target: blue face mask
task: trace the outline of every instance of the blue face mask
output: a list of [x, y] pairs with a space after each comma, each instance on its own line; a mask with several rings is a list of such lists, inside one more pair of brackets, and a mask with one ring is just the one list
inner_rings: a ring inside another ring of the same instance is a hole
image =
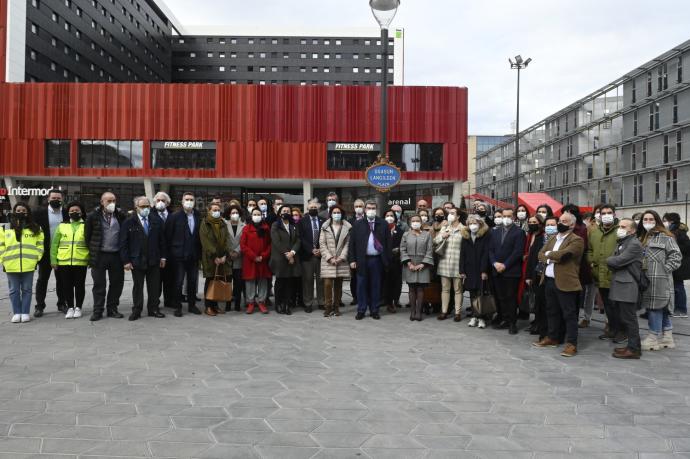
[[332, 214], [332, 219], [337, 222], [341, 221], [342, 217], [342, 214], [334, 214], [336, 213]]
[[557, 227], [553, 226], [546, 226], [545, 229], [545, 233], [548, 235], [553, 235], [558, 233], [558, 231]]

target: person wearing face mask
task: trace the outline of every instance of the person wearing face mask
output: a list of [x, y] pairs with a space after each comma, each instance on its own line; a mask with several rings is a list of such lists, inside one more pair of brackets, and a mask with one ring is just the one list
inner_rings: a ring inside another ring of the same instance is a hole
[[[641, 261], [643, 257], [643, 250], [641, 244], [635, 235], [636, 228], [633, 220], [624, 218], [618, 223], [616, 232], [617, 240], [616, 247], [612, 255], [608, 257], [606, 263], [612, 273], [608, 295], [608, 301], [615, 303], [615, 308], [618, 312], [619, 329], [625, 330], [627, 337], [627, 345], [615, 348], [612, 355], [614, 358], [625, 359], [639, 359], [641, 354], [641, 345], [638, 321], [636, 314], [639, 297], [639, 280], [641, 276]], [[602, 211], [602, 217], [606, 216]]]
[[33, 220], [31, 210], [25, 202], [17, 202], [13, 208], [9, 228], [2, 230], [0, 241], [0, 262], [7, 276], [9, 291], [9, 297], [13, 315], [11, 319], [11, 323], [29, 322], [31, 319], [30, 312], [34, 272], [45, 248], [43, 232], [38, 224]]
[[344, 218], [345, 213], [342, 207], [337, 204], [330, 208], [330, 218], [324, 222], [320, 234], [319, 246], [321, 251], [320, 264], [321, 262], [320, 277], [324, 282], [325, 305], [324, 317], [341, 316], [340, 308], [343, 279], [350, 276], [350, 270], [347, 262], [350, 238], [352, 227]]
[[[591, 267], [595, 288], [599, 291], [604, 307], [608, 323], [608, 330], [598, 337], [603, 340], [612, 340], [616, 343], [621, 343], [626, 340], [625, 329], [621, 326], [618, 309], [615, 302], [609, 300], [609, 290], [612, 274], [607, 263], [608, 258], [612, 256], [618, 245], [617, 231], [619, 227], [618, 220], [615, 215], [615, 206], [607, 204], [599, 206], [599, 223], [592, 227], [588, 234], [587, 247], [585, 254], [587, 264]], [[594, 297], [585, 299], [584, 310], [584, 317], [579, 325], [581, 329], [589, 325], [592, 314]], [[584, 285], [586, 294], [588, 286]], [[590, 295], [595, 295], [593, 290]]]
[[494, 230], [503, 228], [503, 210], [501, 209], [497, 209], [494, 214], [494, 216], [492, 220], [493, 224], [493, 228]]
[[431, 227], [430, 223], [429, 212], [428, 210], [419, 210], [417, 214], [420, 218], [422, 231], [430, 231]]
[[528, 220], [530, 216], [526, 206], [520, 204], [517, 208], [516, 217], [517, 219], [515, 223], [520, 228], [527, 233], [529, 229], [528, 226]]
[[245, 297], [247, 305], [246, 314], [252, 314], [257, 306], [263, 315], [269, 313], [265, 303], [268, 295], [268, 285], [272, 277], [268, 264], [271, 253], [271, 242], [270, 229], [263, 219], [262, 213], [258, 208], [253, 210], [250, 216], [250, 220], [242, 232], [240, 246], [243, 257], [242, 274], [245, 285]]
[[388, 257], [390, 261], [389, 269], [383, 272], [383, 285], [382, 304], [386, 305], [388, 313], [397, 313], [396, 308], [400, 307], [399, 303], [402, 287], [402, 268], [400, 258], [400, 245], [404, 232], [397, 219], [396, 213], [392, 210], [385, 212], [384, 219], [388, 225], [389, 234]]
[[254, 199], [249, 199], [247, 202], [245, 221], [249, 223], [251, 222], [251, 218], [252, 212], [254, 209], [258, 209], [258, 205], [256, 200]]
[[[42, 317], [46, 306], [45, 301], [47, 293], [47, 287], [51, 273], [53, 270], [51, 266], [50, 253], [53, 238], [59, 225], [63, 223], [69, 222], [69, 218], [67, 209], [63, 207], [63, 191], [59, 189], [51, 189], [48, 194], [48, 207], [37, 210], [34, 215], [34, 219], [43, 231], [45, 248], [43, 256], [38, 265], [38, 278], [36, 282], [35, 294], [36, 302], [34, 317]], [[59, 312], [66, 313], [65, 301], [61, 289], [56, 289], [57, 297], [57, 308]]]
[[436, 274], [441, 278], [441, 312], [436, 319], [440, 320], [444, 320], [448, 318], [448, 314], [451, 298], [451, 288], [454, 293], [455, 322], [461, 321], [462, 301], [462, 291], [460, 269], [460, 263], [462, 239], [462, 232], [463, 226], [460, 222], [458, 209], [453, 208], [448, 211], [447, 220], [443, 227], [438, 231], [434, 240], [435, 251], [438, 256], [438, 262], [436, 265]]
[[216, 276], [220, 276], [229, 281], [232, 277], [231, 248], [231, 239], [227, 225], [221, 216], [221, 208], [219, 204], [211, 204], [208, 208], [207, 215], [200, 224], [199, 234], [201, 245], [201, 262], [203, 273], [205, 280], [204, 290], [205, 304], [205, 314], [211, 316], [215, 316], [219, 313], [225, 313], [225, 308], [221, 309], [216, 301], [212, 301], [206, 298], [209, 285]]
[[195, 195], [189, 191], [182, 195], [182, 209], [170, 216], [165, 227], [166, 231], [165, 238], [168, 245], [167, 249], [168, 261], [174, 265], [176, 292], [174, 317], [182, 317], [183, 280], [186, 276], [187, 282], [186, 297], [188, 304], [188, 311], [193, 314], [200, 315], [201, 311], [196, 307], [196, 293], [198, 288], [199, 266], [199, 261], [201, 257], [201, 247], [200, 232], [201, 217], [195, 206], [196, 202]]
[[268, 198], [262, 198], [257, 201], [258, 208], [261, 212], [264, 220], [270, 227], [278, 218], [272, 207], [271, 207]]
[[279, 215], [279, 210], [284, 204], [283, 198], [279, 197], [275, 197], [273, 201], [273, 211], [277, 214], [275, 215]]
[[546, 308], [548, 320], [548, 329], [547, 336], [532, 345], [539, 348], [551, 348], [559, 346], [563, 335], [563, 322], [565, 326], [565, 346], [560, 355], [564, 357], [572, 357], [577, 354], [578, 334], [578, 294], [582, 289], [579, 272], [585, 245], [583, 239], [573, 232], [576, 224], [576, 217], [566, 211], [561, 215], [557, 226], [558, 234], [550, 238], [539, 253], [539, 261], [545, 265], [544, 273], [541, 282], [545, 285]]
[[403, 210], [401, 206], [396, 204], [391, 207], [391, 211], [394, 212], [394, 213], [396, 217], [397, 225], [401, 227], [403, 231], [404, 232], [408, 230], [409, 229], [409, 225], [405, 222], [405, 219]]
[[291, 315], [295, 296], [295, 289], [302, 287], [297, 283], [302, 275], [301, 265], [298, 254], [300, 247], [300, 232], [291, 220], [290, 206], [283, 205], [278, 212], [280, 219], [271, 226], [271, 252], [269, 266], [276, 278], [275, 287], [275, 307], [277, 313]]
[[310, 313], [315, 309], [325, 305], [323, 284], [320, 277], [322, 262], [320, 250], [320, 233], [325, 220], [319, 214], [319, 202], [316, 198], [309, 200], [307, 207], [307, 215], [302, 219], [298, 225], [300, 240], [300, 248], [299, 252], [301, 265], [301, 285], [302, 295], [305, 312]]
[[[352, 216], [347, 220], [353, 228], [356, 222], [365, 218], [364, 211], [365, 213], [365, 205], [364, 201], [360, 199], [356, 199], [353, 205], [354, 211]], [[351, 269], [350, 284], [350, 290], [352, 298], [350, 305], [354, 306], [358, 304], [357, 291], [357, 273], [355, 269]]]
[[479, 216], [487, 225], [490, 229], [494, 227], [494, 219], [490, 218], [489, 213], [489, 205], [479, 201], [474, 203], [475, 214]]
[[165, 237], [165, 231], [160, 219], [151, 217], [151, 208], [149, 199], [143, 195], [134, 199], [135, 213], [123, 223], [120, 233], [120, 256], [125, 270], [131, 272], [133, 282], [132, 295], [133, 303], [132, 312], [128, 320], [133, 321], [140, 319], [143, 310], [144, 296], [144, 285], [146, 285], [147, 295], [147, 313], [149, 317], [162, 318], [166, 316], [159, 311], [160, 299], [160, 269], [166, 266], [167, 248]]
[[[603, 303], [603, 299], [594, 282], [591, 266], [585, 255], [583, 255], [579, 272], [582, 289], [579, 295], [578, 300], [579, 308], [585, 311], [592, 311], [594, 306], [595, 301], [599, 298]], [[567, 203], [560, 211], [572, 214], [576, 219], [576, 223], [573, 232], [584, 241], [585, 252], [589, 246], [589, 240], [588, 227], [584, 224], [579, 207], [571, 203]], [[601, 219], [601, 212], [599, 212], [600, 216]], [[613, 210], [615, 215], [615, 208]]]
[[489, 258], [492, 269], [492, 277], [496, 295], [498, 313], [493, 323], [495, 329], [508, 329], [510, 334], [517, 334], [517, 296], [519, 283], [522, 273], [523, 254], [525, 243], [525, 233], [514, 224], [514, 214], [513, 209], [505, 209], [502, 213], [503, 226], [495, 228], [491, 233], [491, 239], [489, 247]]
[[380, 319], [379, 310], [379, 301], [381, 297], [381, 288], [384, 270], [389, 266], [388, 249], [390, 233], [387, 222], [377, 216], [377, 205], [375, 201], [370, 200], [365, 203], [365, 212], [366, 218], [356, 222], [353, 228], [348, 253], [348, 260], [351, 269], [356, 269], [358, 278], [357, 284], [358, 290], [358, 311], [355, 320], [363, 320], [368, 309], [372, 318], [376, 320]]
[[643, 267], [649, 281], [649, 285], [642, 295], [641, 304], [648, 314], [648, 322], [649, 334], [641, 343], [642, 350], [658, 350], [675, 347], [672, 331], [672, 325], [671, 316], [674, 306], [672, 273], [682, 265], [682, 254], [672, 234], [664, 226], [661, 218], [656, 211], [646, 210], [642, 215], [642, 222], [644, 233], [641, 242], [644, 250]]
[[422, 310], [424, 302], [424, 291], [431, 281], [431, 269], [434, 265], [433, 252], [433, 242], [429, 232], [422, 230], [422, 223], [419, 215], [412, 215], [410, 219], [410, 228], [402, 236], [400, 244], [400, 257], [402, 265], [402, 278], [408, 284], [409, 294], [409, 303], [411, 308], [410, 321], [422, 321]]
[[82, 317], [82, 307], [85, 296], [85, 282], [89, 257], [89, 253], [85, 238], [83, 217], [87, 214], [81, 202], [70, 202], [67, 207], [70, 223], [61, 223], [56, 230], [51, 242], [50, 255], [51, 265], [55, 271], [56, 281], [56, 290], [60, 290], [60, 295], [65, 299], [66, 309], [65, 319], [76, 319]]
[[100, 206], [87, 217], [85, 224], [85, 237], [89, 250], [89, 262], [93, 284], [92, 292], [93, 296], [93, 312], [89, 320], [94, 321], [101, 320], [105, 309], [108, 318], [121, 318], [125, 317], [118, 311], [119, 302], [124, 283], [124, 267], [119, 253], [120, 249], [119, 244], [121, 227], [126, 218], [126, 214], [116, 206], [117, 198], [112, 192], [104, 192], [101, 197]]
[[325, 203], [327, 207], [323, 211], [319, 212], [318, 216], [324, 221], [330, 218], [330, 209], [338, 203], [338, 197], [337, 193], [333, 192], [328, 192]]
[[547, 218], [554, 216], [553, 211], [550, 206], [546, 204], [543, 204], [538, 207], [537, 206], [536, 214], [541, 215], [545, 222]]
[[441, 230], [446, 222], [447, 214], [445, 210], [441, 207], [438, 207], [432, 210], [433, 220], [431, 223], [431, 227], [430, 231], [432, 239], [434, 241], [437, 235]]
[[688, 227], [682, 222], [679, 214], [674, 212], [664, 214], [663, 219], [664, 225], [671, 233], [674, 237], [682, 255], [682, 259], [681, 266], [673, 272], [674, 286], [674, 307], [673, 318], [687, 318], [687, 297], [684, 285], [684, 281], [690, 278], [690, 240], [688, 237]]
[[[175, 282], [175, 275], [173, 267], [167, 263], [166, 266], [160, 269], [160, 274], [161, 284], [159, 290], [163, 296], [163, 306], [167, 308], [173, 308], [175, 303], [175, 293], [176, 289]], [[169, 217], [173, 214], [170, 206], [171, 202], [170, 196], [166, 193], [161, 191], [154, 196], [154, 208], [151, 209], [150, 216], [151, 220], [158, 219], [165, 233], [165, 226]]]
[[[242, 278], [242, 272], [243, 256], [240, 244], [242, 235], [245, 225], [241, 218], [242, 212], [240, 205], [231, 205], [228, 210], [228, 219], [226, 222], [229, 238], [229, 262], [232, 268], [233, 296], [234, 310], [238, 312], [241, 311], [242, 301], [242, 295], [245, 289], [244, 282]], [[230, 311], [232, 306], [227, 302], [225, 310]]]
[[[464, 289], [469, 291], [471, 300], [475, 298], [485, 291], [489, 290], [489, 275], [491, 268], [489, 262], [488, 252], [490, 239], [490, 229], [483, 219], [478, 215], [470, 215], [467, 220], [468, 225], [461, 230], [462, 242], [460, 253], [460, 275]], [[474, 311], [468, 325], [470, 327], [486, 328], [486, 321], [492, 318]]]
[[292, 206], [291, 211], [293, 222], [297, 225], [298, 225], [302, 218], [302, 214], [301, 210], [297, 207], [293, 207]]
[[[532, 291], [534, 295], [534, 320], [530, 325], [529, 332], [533, 335], [538, 335], [540, 340], [547, 334], [548, 326], [547, 321], [545, 299], [545, 290], [543, 284], [539, 283], [542, 270], [539, 264], [538, 255], [546, 241], [545, 234], [545, 222], [541, 214], [536, 214], [528, 219], [528, 253], [525, 262], [525, 271], [524, 275], [525, 283]], [[547, 221], [556, 231], [557, 220], [553, 218]]]

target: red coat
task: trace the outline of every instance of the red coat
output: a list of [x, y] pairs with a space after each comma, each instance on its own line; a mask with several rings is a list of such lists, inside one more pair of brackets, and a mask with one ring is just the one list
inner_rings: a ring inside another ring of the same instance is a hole
[[[253, 280], [263, 278], [271, 278], [272, 274], [268, 265], [271, 251], [271, 245], [270, 230], [267, 223], [263, 222], [259, 225], [263, 230], [264, 236], [260, 237], [254, 224], [250, 223], [245, 226], [241, 236], [240, 247], [243, 256], [242, 269], [242, 276], [244, 280]], [[259, 256], [263, 258], [261, 262], [255, 262], [255, 258]]]

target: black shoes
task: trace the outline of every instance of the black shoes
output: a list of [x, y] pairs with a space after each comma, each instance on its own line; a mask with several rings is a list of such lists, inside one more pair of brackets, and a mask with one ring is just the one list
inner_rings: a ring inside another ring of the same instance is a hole
[[517, 327], [515, 323], [511, 323], [509, 327], [509, 334], [514, 335], [515, 335], [519, 332], [518, 331]]
[[159, 311], [155, 311], [153, 312], [149, 312], [148, 315], [150, 317], [160, 318], [164, 318], [165, 316], [165, 314], [164, 314]]
[[501, 321], [503, 322], [493, 324], [492, 328], [499, 330], [505, 329], [509, 329], [511, 324], [506, 321]]
[[372, 315], [371, 313], [371, 318], [375, 320], [380, 320], [381, 317], [380, 317], [379, 313], [373, 313]]
[[285, 307], [285, 314], [289, 316], [290, 315], [292, 315], [292, 312], [291, 307], [292, 306], [288, 305], [286, 306]]
[[89, 320], [93, 322], [101, 320], [103, 316], [102, 317], [102, 313], [98, 312], [94, 312], [91, 316]]
[[141, 317], [140, 313], [134, 313], [134, 312], [129, 316], [128, 320], [131, 321], [135, 321], [141, 318]]
[[357, 320], [361, 320], [365, 317], [365, 313], [360, 312], [359, 311], [356, 315], [355, 319]]
[[109, 310], [107, 313], [107, 317], [121, 319], [119, 318], [124, 318], [124, 315], [120, 313], [116, 310]]
[[305, 306], [305, 308], [304, 308], [306, 313], [312, 313], [313, 311], [313, 309], [311, 305], [309, 306]]
[[356, 306], [358, 302], [357, 299], [358, 298], [353, 298], [353, 300], [349, 303], [351, 307], [352, 306]]
[[176, 308], [173, 315], [176, 317], [182, 317], [183, 315], [182, 310], [178, 308], [177, 310]]
[[34, 313], [34, 317], [37, 318], [39, 318], [43, 316], [44, 314], [43, 310], [41, 309], [36, 309]]
[[197, 315], [201, 315], [201, 311], [195, 306], [190, 306], [188, 309], [189, 313], [191, 313]]

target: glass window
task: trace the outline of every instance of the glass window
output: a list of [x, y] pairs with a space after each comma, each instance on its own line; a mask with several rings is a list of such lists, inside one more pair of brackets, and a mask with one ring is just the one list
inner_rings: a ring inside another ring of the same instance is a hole
[[443, 163], [443, 144], [437, 143], [411, 144], [413, 143], [391, 143], [389, 147], [391, 161], [397, 165], [403, 171], [417, 172], [418, 171], [441, 171]]
[[46, 140], [45, 145], [45, 154], [44, 161], [45, 167], [54, 168], [62, 168], [70, 166], [70, 140]]
[[153, 168], [158, 169], [215, 169], [216, 165], [216, 143], [204, 141], [153, 141], [151, 144], [151, 163]]
[[78, 160], [80, 168], [143, 168], [143, 141], [117, 140], [80, 140], [78, 147]]
[[327, 170], [354, 171], [363, 171], [375, 161], [380, 151], [380, 144], [376, 143], [329, 143], [327, 147]]

